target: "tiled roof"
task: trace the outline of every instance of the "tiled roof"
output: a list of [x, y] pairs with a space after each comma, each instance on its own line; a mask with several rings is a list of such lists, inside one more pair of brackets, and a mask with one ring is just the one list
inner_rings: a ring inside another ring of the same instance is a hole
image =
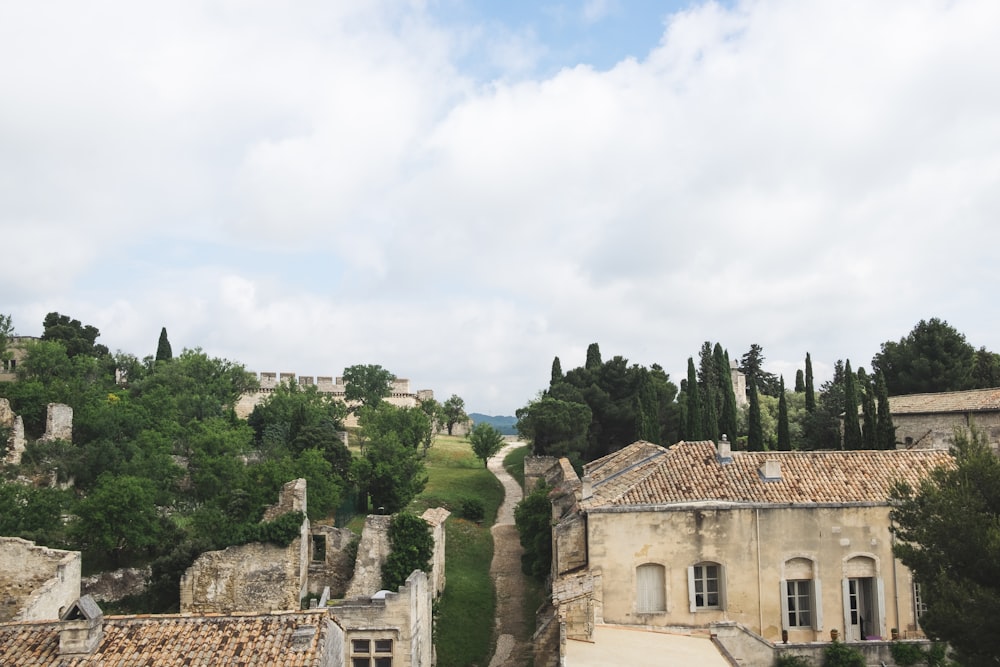
[[990, 388], [964, 391], [918, 394], [895, 396], [889, 398], [890, 411], [893, 415], [950, 412], [993, 411], [1000, 410], [1000, 388]]
[[[285, 667], [317, 667], [321, 662], [331, 621], [327, 610], [260, 614], [218, 615], [106, 616], [103, 620], [103, 636], [95, 651], [85, 656], [59, 657], [59, 622], [28, 622], [0, 624], [0, 665], [7, 667], [47, 666], [70, 667], [119, 667], [226, 666], [263, 665]], [[303, 625], [316, 630], [300, 650], [292, 650], [292, 634]]]
[[[587, 465], [584, 470], [592, 479], [592, 497], [581, 502], [584, 509], [615, 508], [643, 505], [679, 504], [707, 501], [762, 504], [885, 503], [894, 482], [902, 480], [914, 486], [935, 467], [953, 465], [953, 458], [945, 451], [890, 451], [732, 452], [732, 463], [720, 463], [713, 441], [680, 442], [669, 449], [638, 441], [616, 453]], [[761, 470], [767, 460], [780, 463], [780, 479], [765, 479]]]

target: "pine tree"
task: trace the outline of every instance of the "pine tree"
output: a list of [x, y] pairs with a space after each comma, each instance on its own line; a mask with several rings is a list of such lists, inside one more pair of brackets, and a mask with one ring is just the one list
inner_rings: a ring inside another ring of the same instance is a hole
[[747, 381], [749, 403], [747, 451], [764, 451], [763, 429], [762, 424], [761, 411], [758, 394], [756, 386], [756, 379], [748, 376]]
[[728, 354], [722, 350], [721, 346], [717, 343], [713, 352], [716, 362], [720, 393], [722, 400], [722, 407], [719, 413], [719, 432], [726, 434], [731, 441], [735, 440], [737, 432], [737, 409]]
[[802, 393], [805, 391], [804, 376], [802, 369], [798, 369], [796, 372], [796, 376], [794, 388], [794, 393]]
[[166, 327], [162, 327], [159, 338], [155, 358], [156, 361], [170, 361], [172, 358], [172, 350], [167, 335]]
[[783, 375], [780, 379], [779, 387], [780, 391], [778, 409], [777, 442], [777, 449], [780, 451], [791, 451], [791, 440], [789, 427], [787, 401], [785, 391]]
[[844, 371], [844, 387], [843, 420], [844, 431], [842, 449], [849, 450], [857, 450], [862, 448], [862, 438], [860, 425], [858, 417], [858, 404], [856, 384], [856, 377], [851, 368], [850, 360], [846, 360]]
[[877, 372], [875, 378], [875, 388], [877, 399], [876, 432], [876, 448], [886, 450], [892, 450], [896, 448], [895, 428], [892, 420], [886, 383], [881, 372]]
[[810, 354], [807, 352], [805, 360], [805, 408], [808, 413], [814, 412], [816, 407], [816, 400], [815, 396], [813, 372], [811, 358]]
[[688, 365], [687, 390], [687, 421], [685, 439], [689, 441], [695, 441], [704, 439], [702, 432], [703, 422], [701, 412], [700, 399], [700, 395], [693, 358], [688, 358]]
[[552, 363], [551, 371], [550, 388], [556, 385], [563, 380], [563, 375], [560, 360], [558, 356], [556, 356]]
[[876, 418], [876, 413], [874, 393], [874, 387], [870, 379], [867, 375], [863, 368], [859, 368], [857, 374], [862, 393], [861, 399], [862, 407], [862, 449], [877, 449]]

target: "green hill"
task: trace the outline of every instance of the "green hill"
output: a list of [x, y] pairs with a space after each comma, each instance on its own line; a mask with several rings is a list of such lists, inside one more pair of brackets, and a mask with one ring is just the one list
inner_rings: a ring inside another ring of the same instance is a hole
[[469, 416], [475, 425], [482, 422], [490, 424], [502, 434], [507, 435], [517, 435], [516, 425], [517, 423], [517, 418], [512, 416], [491, 416], [479, 413], [471, 413]]

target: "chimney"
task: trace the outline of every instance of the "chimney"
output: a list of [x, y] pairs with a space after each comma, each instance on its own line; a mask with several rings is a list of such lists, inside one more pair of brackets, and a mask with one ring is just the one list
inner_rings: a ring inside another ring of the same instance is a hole
[[781, 466], [780, 461], [772, 459], [768, 459], [759, 467], [759, 473], [765, 482], [779, 481], [782, 479], [781, 474]]
[[733, 462], [733, 458], [731, 449], [731, 445], [727, 438], [727, 434], [722, 434], [720, 441], [717, 444], [717, 458], [720, 464], [729, 464]]
[[581, 499], [586, 500], [592, 497], [593, 491], [592, 478], [588, 475], [584, 475], [581, 479], [582, 486], [581, 489]]
[[61, 616], [59, 643], [59, 654], [63, 656], [78, 656], [92, 653], [98, 645], [103, 635], [103, 613], [94, 600], [90, 595], [85, 595], [72, 604]]
[[294, 631], [291, 638], [291, 650], [299, 652], [308, 650], [316, 633], [316, 626], [310, 625], [299, 625]]

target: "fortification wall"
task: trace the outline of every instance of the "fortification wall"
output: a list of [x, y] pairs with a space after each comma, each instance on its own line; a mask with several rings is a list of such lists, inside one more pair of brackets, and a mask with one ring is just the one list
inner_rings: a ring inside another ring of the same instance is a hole
[[59, 550], [38, 546], [32, 542], [14, 537], [0, 537], [0, 622], [58, 619], [61, 612], [79, 597], [81, 578], [81, 552]]

